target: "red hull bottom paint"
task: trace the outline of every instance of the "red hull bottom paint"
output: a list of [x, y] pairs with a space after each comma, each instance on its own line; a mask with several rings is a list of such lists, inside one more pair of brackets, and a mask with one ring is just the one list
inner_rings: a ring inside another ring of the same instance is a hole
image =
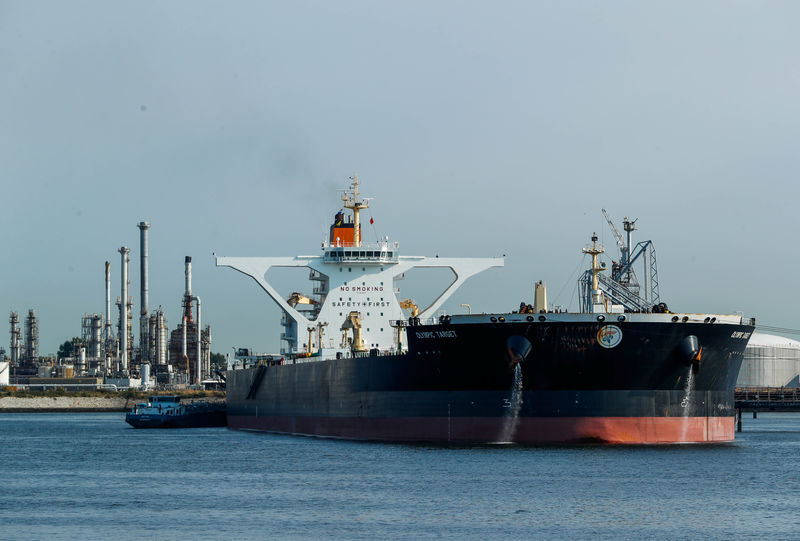
[[[502, 418], [468, 417], [372, 418], [242, 416], [228, 415], [228, 426], [233, 429], [248, 430], [358, 440], [402, 442], [459, 443], [499, 443], [506, 439], [523, 444], [592, 442], [622, 444], [646, 444], [728, 442], [734, 440], [735, 417], [571, 417], [506, 419]], [[503, 434], [514, 434], [509, 439]], [[512, 428], [507, 427], [506, 423], [512, 423]]]

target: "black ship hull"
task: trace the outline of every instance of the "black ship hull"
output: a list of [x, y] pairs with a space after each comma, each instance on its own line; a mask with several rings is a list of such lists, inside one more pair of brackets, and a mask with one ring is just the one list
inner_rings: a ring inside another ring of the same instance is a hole
[[[407, 329], [409, 353], [402, 355], [375, 355], [259, 367], [229, 372], [227, 383], [228, 426], [232, 428], [362, 440], [453, 443], [521, 442], [525, 443], [599, 442], [628, 443], [720, 442], [734, 440], [734, 413], [733, 390], [752, 325], [657, 322], [613, 322], [620, 337], [612, 345], [601, 340], [610, 324], [582, 321], [469, 323], [413, 326]], [[694, 337], [696, 348], [687, 347], [687, 337]]]

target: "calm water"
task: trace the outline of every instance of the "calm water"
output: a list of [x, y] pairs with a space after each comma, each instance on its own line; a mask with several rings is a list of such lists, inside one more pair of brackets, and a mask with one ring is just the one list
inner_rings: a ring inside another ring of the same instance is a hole
[[0, 443], [4, 473], [0, 483], [0, 539], [317, 539], [321, 538], [578, 539], [739, 539], [743, 538], [796, 539], [800, 536], [800, 414], [760, 414], [756, 421], [745, 415], [744, 430], [733, 444], [717, 446], [616, 447], [600, 446], [554, 447], [489, 446], [465, 448], [372, 444], [236, 432], [225, 429], [133, 430], [124, 423], [124, 414], [0, 414]]

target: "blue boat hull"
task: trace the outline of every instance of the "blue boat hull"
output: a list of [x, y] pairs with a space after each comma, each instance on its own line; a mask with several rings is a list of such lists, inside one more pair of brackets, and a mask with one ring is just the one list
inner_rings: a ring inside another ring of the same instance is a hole
[[130, 412], [126, 414], [126, 422], [135, 428], [182, 428], [215, 427], [228, 426], [224, 402], [219, 404], [207, 404], [201, 407], [193, 408], [195, 410], [179, 414], [166, 414], [136, 413]]

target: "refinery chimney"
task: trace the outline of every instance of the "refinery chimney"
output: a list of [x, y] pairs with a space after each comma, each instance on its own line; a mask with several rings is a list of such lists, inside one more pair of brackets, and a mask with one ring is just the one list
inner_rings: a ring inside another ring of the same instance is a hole
[[104, 348], [110, 348], [111, 323], [110, 319], [111, 315], [111, 286], [110, 265], [110, 261], [105, 261], [105, 285], [106, 289], [105, 296], [105, 318], [104, 341]]
[[191, 280], [191, 256], [185, 256], [185, 294], [188, 298], [192, 296]]
[[142, 362], [146, 362], [150, 360], [150, 342], [148, 318], [148, 305], [149, 285], [148, 262], [149, 253], [148, 238], [149, 223], [142, 221], [137, 226], [140, 230], [140, 273], [141, 293], [140, 297], [141, 301], [140, 322], [140, 353]]
[[119, 249], [121, 257], [121, 296], [119, 326], [120, 350], [121, 372], [127, 372], [128, 368], [128, 335], [127, 314], [128, 282], [128, 276], [129, 248], [124, 246]]
[[191, 262], [192, 260], [191, 256], [185, 256], [185, 289], [183, 306], [184, 308], [184, 312], [183, 316], [189, 323], [193, 323], [194, 319], [192, 313], [192, 303], [193, 299], [192, 290], [192, 266]]

